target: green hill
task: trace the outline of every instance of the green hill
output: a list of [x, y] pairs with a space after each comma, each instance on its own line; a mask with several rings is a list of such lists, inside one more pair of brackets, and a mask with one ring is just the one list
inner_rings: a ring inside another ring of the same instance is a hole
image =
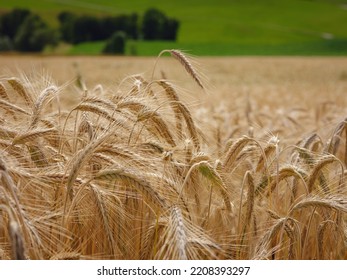
[[[0, 0], [0, 10], [4, 11], [17, 7], [29, 8], [38, 13], [48, 22], [52, 25], [57, 24], [56, 15], [63, 10], [69, 10], [77, 13], [98, 15], [117, 14], [137, 12], [141, 15], [148, 7], [157, 7], [169, 16], [177, 18], [181, 23], [177, 42], [173, 43], [163, 42], [130, 42], [127, 53], [135, 53], [139, 55], [154, 55], [163, 48], [178, 48], [187, 50], [192, 53], [200, 55], [275, 55], [279, 54], [288, 55], [347, 55], [347, 0], [236, 0], [187, 0], [165, 1], [141, 0], [123, 1], [93, 0], [34, 0], [30, 1], [22, 0], [14, 0], [10, 1]], [[93, 53], [93, 44], [97, 53], [101, 43], [89, 44], [88, 53]], [[77, 50], [71, 50], [72, 54], [86, 48], [76, 46]]]

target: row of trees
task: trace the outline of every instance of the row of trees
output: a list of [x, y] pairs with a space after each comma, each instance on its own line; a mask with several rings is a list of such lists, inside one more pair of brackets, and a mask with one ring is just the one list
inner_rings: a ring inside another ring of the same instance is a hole
[[63, 12], [58, 15], [58, 17], [60, 24], [60, 31], [63, 40], [70, 43], [75, 44], [88, 41], [99, 41], [107, 39], [115, 32], [121, 31], [127, 34], [128, 38], [135, 39], [139, 39], [138, 16], [137, 14], [125, 15], [110, 17], [97, 18], [92, 16], [86, 15], [78, 16], [69, 12]]
[[50, 27], [37, 15], [32, 13], [28, 10], [22, 9], [16, 9], [8, 13], [4, 14], [0, 17], [0, 50], [5, 51], [12, 50], [35, 52], [41, 51], [46, 45], [54, 45], [58, 43], [58, 32]]
[[[101, 17], [95, 17], [88, 15], [77, 15], [70, 12], [62, 12], [57, 16], [60, 24], [58, 29], [54, 29], [50, 27], [37, 15], [26, 9], [15, 9], [10, 12], [4, 14], [0, 16], [0, 51], [13, 50], [31, 52], [40, 52], [48, 45], [56, 45], [60, 40], [73, 44], [90, 41], [101, 41], [106, 40], [113, 46], [119, 42], [124, 46], [126, 39], [161, 40], [176, 40], [178, 30], [179, 26], [179, 22], [175, 19], [167, 17], [164, 13], [156, 9], [148, 9], [141, 19], [136, 13], [128, 15], [111, 16]], [[107, 46], [105, 52], [121, 52], [123, 48]]]

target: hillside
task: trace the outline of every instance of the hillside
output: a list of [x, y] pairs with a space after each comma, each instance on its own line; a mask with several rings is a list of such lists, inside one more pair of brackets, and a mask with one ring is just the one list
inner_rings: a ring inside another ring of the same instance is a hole
[[[11, 1], [2, 1], [0, 10], [4, 11], [17, 7], [29, 8], [39, 14], [52, 25], [56, 25], [56, 15], [63, 10], [69, 10], [77, 13], [98, 15], [117, 14], [137, 12], [141, 15], [148, 7], [156, 7], [173, 17], [177, 18], [181, 23], [177, 43], [150, 42], [131, 42], [138, 55], [154, 55], [164, 48], [178, 48], [185, 49], [197, 55], [232, 55], [255, 54], [266, 55], [270, 54], [295, 55], [347, 55], [347, 28], [347, 5], [347, 1], [313, 1], [296, 0], [286, 1], [262, 0], [231, 1], [225, 0], [208, 1], [204, 0], [199, 1], [195, 0], [185, 1], [181, 0], [160, 2], [152, 0], [116, 1], [99, 0], [77, 1], [55, 0], [36, 0], [32, 1], [15, 0]], [[87, 52], [97, 53], [99, 44], [92, 44]], [[79, 53], [79, 47], [71, 53]]]

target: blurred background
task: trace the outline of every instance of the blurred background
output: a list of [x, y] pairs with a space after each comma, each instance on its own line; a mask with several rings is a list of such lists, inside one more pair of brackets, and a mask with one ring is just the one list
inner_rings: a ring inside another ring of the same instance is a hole
[[347, 0], [177, 0], [173, 1], [135, 0], [130, 1], [88, 0], [0, 0], [0, 51], [4, 53], [23, 52], [66, 55], [87, 55], [110, 54], [141, 56], [157, 55], [162, 49], [181, 49], [200, 56], [261, 55], [347, 55]]

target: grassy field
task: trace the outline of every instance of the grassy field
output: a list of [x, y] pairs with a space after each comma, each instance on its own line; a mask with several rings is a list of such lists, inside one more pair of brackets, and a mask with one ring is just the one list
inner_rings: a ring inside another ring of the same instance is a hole
[[[180, 49], [201, 56], [222, 56], [226, 55], [241, 56], [247, 55], [260, 56], [277, 56], [288, 55], [293, 56], [297, 55], [304, 56], [346, 56], [347, 53], [346, 48], [347, 41], [342, 40], [328, 41], [317, 41], [313, 42], [277, 44], [271, 45], [260, 44], [258, 45], [254, 44], [250, 45], [246, 44], [212, 43], [185, 43], [173, 42], [169, 43], [164, 41], [131, 41], [127, 42], [125, 55], [132, 56], [152, 56], [164, 49]], [[105, 45], [105, 42], [86, 42], [70, 47], [66, 50], [60, 51], [60, 49], [55, 50], [56, 53], [71, 55], [99, 55], [102, 51]]]
[[277, 259], [347, 259], [346, 237], [347, 205], [346, 175], [347, 153], [346, 95], [347, 85], [347, 58], [327, 57], [285, 57], [191, 58], [175, 50], [158, 59], [142, 57], [85, 57], [1, 56], [0, 93], [0, 259]]
[[[346, 55], [347, 33], [345, 26], [347, 25], [347, 9], [344, 1], [304, 1], [300, 0], [282, 1], [265, 0], [261, 1], [252, 0], [242, 1], [234, 1], [218, 0], [214, 2], [208, 1], [166, 1], [158, 3], [158, 1], [97, 1], [93, 0], [85, 1], [65, 1], [61, 0], [51, 1], [24, 1], [14, 0], [1, 3], [0, 9], [4, 10], [16, 7], [26, 7], [38, 12], [52, 25], [56, 24], [56, 15], [62, 10], [69, 10], [79, 13], [86, 13], [96, 15], [115, 14], [137, 12], [141, 14], [149, 7], [158, 7], [169, 15], [180, 20], [181, 24], [177, 43], [155, 43], [137, 42], [135, 47], [138, 55], [156, 55], [158, 50], [155, 46], [160, 45], [161, 49], [173, 47], [181, 49], [188, 49], [199, 55], [239, 55], [248, 54], [265, 55], [269, 54], [280, 55], [308, 55]], [[99, 44], [91, 44], [90, 48], [95, 47], [93, 53], [98, 51]], [[81, 47], [77, 47], [72, 53], [78, 52]]]

